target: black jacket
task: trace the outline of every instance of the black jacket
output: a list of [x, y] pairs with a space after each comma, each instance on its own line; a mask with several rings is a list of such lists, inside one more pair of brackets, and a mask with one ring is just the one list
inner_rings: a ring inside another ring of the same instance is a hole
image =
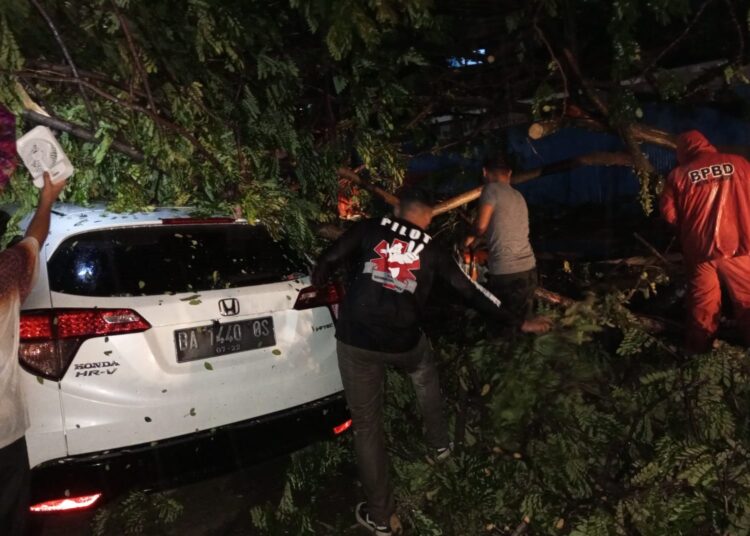
[[409, 222], [393, 217], [370, 219], [357, 223], [325, 251], [318, 261], [312, 277], [314, 285], [321, 286], [326, 282], [337, 265], [350, 261], [354, 263], [353, 275], [348, 283], [336, 328], [336, 338], [347, 344], [364, 349], [392, 353], [405, 352], [415, 347], [421, 335], [419, 320], [436, 276], [443, 278], [477, 310], [505, 323], [521, 323], [500, 307], [500, 301], [483, 287], [473, 282], [449, 255], [433, 243], [430, 235]]

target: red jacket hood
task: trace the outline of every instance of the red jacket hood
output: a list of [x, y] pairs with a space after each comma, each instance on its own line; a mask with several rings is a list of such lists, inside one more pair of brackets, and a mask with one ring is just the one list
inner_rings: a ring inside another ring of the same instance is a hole
[[702, 133], [696, 130], [690, 130], [679, 135], [677, 139], [677, 158], [678, 164], [683, 165], [697, 158], [700, 153], [704, 152], [717, 153], [716, 149], [707, 139]]

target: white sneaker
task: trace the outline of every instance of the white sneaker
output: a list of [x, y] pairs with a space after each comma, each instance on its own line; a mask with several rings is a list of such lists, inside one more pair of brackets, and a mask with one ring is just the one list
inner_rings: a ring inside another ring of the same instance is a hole
[[435, 463], [443, 462], [451, 456], [454, 446], [454, 442], [450, 442], [448, 446], [435, 449], [434, 450], [435, 453], [434, 458]]
[[355, 512], [355, 516], [358, 523], [373, 533], [377, 536], [391, 536], [393, 533], [390, 527], [383, 525], [378, 525], [377, 523], [370, 519], [369, 513], [367, 509], [367, 504], [364, 502], [360, 502], [356, 507]]
[[448, 459], [453, 453], [453, 441], [451, 441], [447, 447], [443, 447], [437, 448], [432, 449], [432, 454], [427, 456], [427, 463], [433, 465], [437, 463], [441, 463]]

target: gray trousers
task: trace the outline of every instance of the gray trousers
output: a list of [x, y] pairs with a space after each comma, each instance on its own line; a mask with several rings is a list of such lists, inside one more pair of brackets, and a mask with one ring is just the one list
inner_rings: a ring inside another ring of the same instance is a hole
[[338, 341], [337, 345], [338, 361], [347, 402], [353, 419], [354, 441], [359, 474], [364, 490], [371, 519], [377, 523], [389, 526], [390, 518], [395, 509], [392, 486], [390, 480], [383, 421], [383, 410], [385, 366], [389, 365], [402, 369], [410, 375], [414, 387], [426, 430], [426, 442], [433, 448], [448, 447], [449, 440], [437, 370], [434, 363], [432, 347], [424, 334], [415, 348], [404, 353], [385, 353], [357, 348]]

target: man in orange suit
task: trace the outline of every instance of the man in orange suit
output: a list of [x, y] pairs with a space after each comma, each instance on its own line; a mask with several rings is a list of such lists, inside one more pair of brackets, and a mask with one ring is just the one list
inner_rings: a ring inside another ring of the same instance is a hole
[[709, 351], [718, 326], [721, 309], [721, 287], [725, 287], [735, 306], [736, 318], [746, 343], [750, 346], [750, 162], [739, 156], [720, 153], [699, 131], [691, 130], [678, 136], [677, 153], [678, 166], [669, 174], [660, 202], [662, 216], [678, 233], [689, 275], [688, 304], [687, 350], [693, 354]]

